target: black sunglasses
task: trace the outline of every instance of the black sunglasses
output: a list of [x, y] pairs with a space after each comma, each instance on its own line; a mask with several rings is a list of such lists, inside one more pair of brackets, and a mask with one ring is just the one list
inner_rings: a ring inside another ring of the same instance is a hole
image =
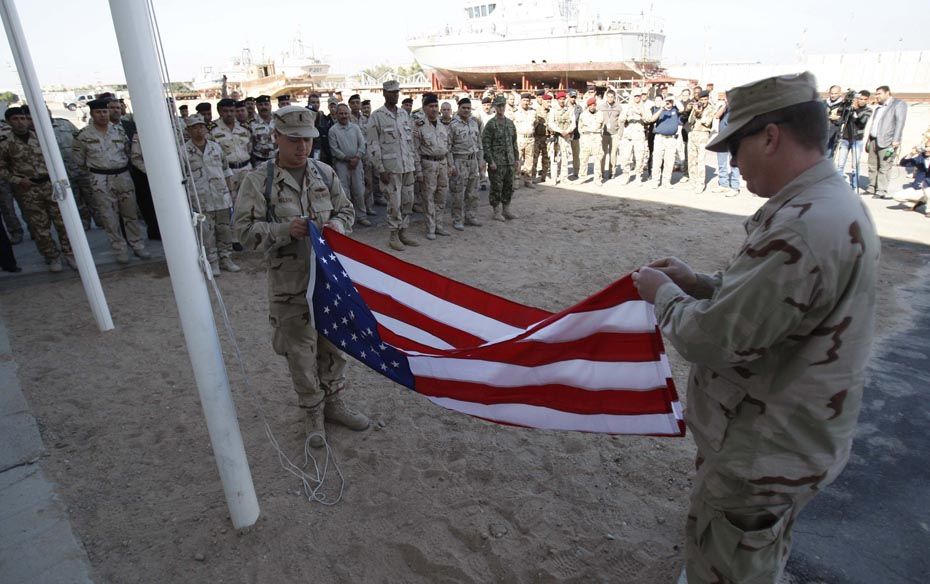
[[763, 131], [769, 124], [773, 124], [778, 125], [784, 123], [783, 119], [781, 121], [767, 121], [764, 123], [760, 123], [754, 124], [750, 123], [749, 127], [736, 133], [736, 134], [727, 141], [727, 147], [731, 158], [737, 157], [740, 142], [744, 139], [759, 133]]

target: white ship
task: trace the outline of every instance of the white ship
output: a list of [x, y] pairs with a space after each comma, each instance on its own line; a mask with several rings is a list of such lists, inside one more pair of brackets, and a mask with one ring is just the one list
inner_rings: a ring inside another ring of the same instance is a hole
[[485, 0], [480, 3], [471, 2], [463, 5], [463, 19], [460, 23], [408, 38], [408, 46], [420, 64], [434, 71], [443, 87], [478, 87], [485, 84], [528, 88], [540, 84], [557, 87], [598, 79], [635, 77], [656, 66], [661, 58], [665, 38], [660, 21], [648, 15], [605, 17], [587, 13], [584, 3], [577, 0]]

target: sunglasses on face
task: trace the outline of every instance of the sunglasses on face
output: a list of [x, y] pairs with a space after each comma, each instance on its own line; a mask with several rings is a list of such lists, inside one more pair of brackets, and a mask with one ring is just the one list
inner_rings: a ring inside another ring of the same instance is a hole
[[750, 124], [750, 126], [739, 132], [728, 140], [727, 147], [731, 158], [736, 158], [741, 141], [745, 139], [761, 132], [770, 124], [780, 125], [785, 121], [768, 121], [763, 124]]

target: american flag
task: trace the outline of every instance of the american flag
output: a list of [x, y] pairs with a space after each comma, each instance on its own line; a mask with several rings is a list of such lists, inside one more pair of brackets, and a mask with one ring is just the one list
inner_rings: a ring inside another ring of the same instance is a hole
[[545, 429], [624, 434], [683, 436], [685, 431], [681, 409], [651, 305], [640, 299], [628, 275], [571, 308], [555, 314], [509, 301], [406, 262], [326, 228], [324, 235], [311, 223], [310, 237], [313, 251], [307, 295], [317, 331], [345, 353], [392, 380], [423, 395], [442, 407], [499, 423]]

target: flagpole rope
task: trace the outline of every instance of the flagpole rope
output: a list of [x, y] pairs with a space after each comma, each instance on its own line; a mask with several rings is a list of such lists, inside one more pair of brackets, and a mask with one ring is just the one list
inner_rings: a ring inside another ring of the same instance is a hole
[[[300, 481], [307, 501], [333, 506], [340, 502], [344, 493], [346, 482], [330, 444], [322, 433], [311, 433], [305, 439], [303, 449], [303, 463], [299, 465], [294, 463], [282, 449], [268, 422], [267, 414], [247, 372], [239, 344], [220, 289], [214, 277], [208, 260], [204, 243], [203, 224], [205, 218], [196, 185], [192, 179], [190, 161], [180, 139], [184, 135], [173, 109], [169, 109], [169, 118], [175, 131], [174, 136], [182, 164], [183, 181], [192, 211], [192, 221], [195, 228], [195, 235], [205, 275], [209, 281], [224, 323], [224, 329], [233, 348], [246, 393], [258, 411], [265, 434], [277, 456], [280, 466]], [[152, 0], [146, 0], [160, 68], [160, 76], [167, 95], [174, 103], [174, 97], [160, 33]], [[321, 467], [313, 453], [309, 440], [319, 434], [324, 440], [325, 456]], [[330, 498], [323, 490], [331, 467], [338, 479], [339, 489], [335, 498]]]

